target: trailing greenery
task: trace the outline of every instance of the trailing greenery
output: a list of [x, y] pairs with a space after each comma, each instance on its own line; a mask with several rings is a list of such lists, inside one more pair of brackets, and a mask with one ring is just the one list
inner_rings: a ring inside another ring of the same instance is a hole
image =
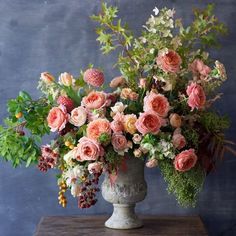
[[196, 166], [190, 170], [186, 172], [180, 172], [176, 171], [173, 165], [173, 161], [162, 160], [164, 161], [159, 161], [159, 166], [162, 174], [164, 178], [168, 185], [167, 189], [169, 193], [174, 194], [179, 204], [184, 207], [194, 207], [196, 203], [198, 195], [202, 188], [204, 181], [205, 177], [205, 173], [204, 172], [200, 166]]

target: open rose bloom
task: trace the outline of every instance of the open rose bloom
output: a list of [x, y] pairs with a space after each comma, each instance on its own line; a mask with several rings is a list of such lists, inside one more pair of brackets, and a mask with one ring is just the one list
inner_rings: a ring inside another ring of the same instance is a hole
[[[44, 95], [37, 101], [32, 101], [25, 93], [21, 93], [19, 99], [9, 102], [9, 120], [13, 128], [7, 129], [18, 133], [13, 137], [20, 138], [24, 145], [27, 157], [32, 158], [32, 162], [38, 159], [38, 168], [45, 172], [49, 169], [56, 168], [60, 169], [59, 184], [61, 189], [69, 189], [74, 197], [78, 197], [79, 207], [87, 208], [96, 203], [95, 195], [99, 178], [102, 173], [117, 175], [128, 158], [137, 158], [146, 162], [145, 166], [149, 168], [159, 168], [168, 184], [170, 192], [175, 193], [181, 205], [194, 205], [197, 195], [203, 184], [205, 176], [209, 173], [226, 150], [231, 150], [224, 141], [224, 134], [228, 124], [226, 119], [217, 112], [211, 106], [220, 96], [217, 92], [222, 83], [226, 81], [226, 71], [224, 65], [217, 60], [214, 64], [208, 53], [202, 50], [207, 45], [202, 45], [201, 50], [195, 49], [189, 45], [199, 45], [200, 41], [195, 35], [194, 27], [184, 28], [178, 21], [174, 23], [174, 10], [165, 8], [154, 13], [146, 23], [141, 37], [133, 38], [126, 29], [121, 28], [122, 33], [117, 40], [112, 38], [112, 44], [121, 40], [125, 47], [119, 55], [117, 66], [121, 73], [113, 79], [108, 76], [109, 72], [104, 71], [100, 68], [84, 68], [80, 75], [73, 75], [67, 72], [60, 74], [58, 80], [48, 72], [43, 72], [40, 77], [39, 87]], [[218, 22], [202, 24], [199, 19], [206, 21], [213, 18], [198, 11], [199, 16], [196, 24], [202, 25], [205, 38], [212, 30], [216, 31]], [[37, 142], [30, 141], [36, 136], [42, 136], [50, 131], [53, 132], [54, 141], [42, 148], [37, 147]], [[107, 42], [102, 42], [102, 49], [106, 54], [111, 50], [120, 48], [121, 44], [112, 46]], [[104, 4], [102, 12], [97, 19], [111, 19], [107, 15], [111, 8]], [[25, 129], [29, 131], [30, 139], [22, 138]], [[106, 34], [106, 30], [97, 30], [98, 34]], [[66, 201], [60, 196], [60, 203], [64, 206]], [[118, 32], [111, 32], [112, 37], [116, 37]], [[5, 133], [0, 135], [0, 146]], [[20, 161], [29, 163], [23, 156]], [[9, 161], [12, 153], [6, 153]], [[19, 153], [15, 153], [13, 160]], [[188, 34], [194, 37], [187, 38]], [[103, 22], [103, 28], [107, 25]], [[127, 36], [123, 39], [123, 33]]]

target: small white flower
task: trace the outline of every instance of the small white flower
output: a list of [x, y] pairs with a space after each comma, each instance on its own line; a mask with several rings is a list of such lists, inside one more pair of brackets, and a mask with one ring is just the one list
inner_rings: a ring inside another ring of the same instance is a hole
[[153, 54], [155, 51], [155, 49], [153, 48], [150, 49], [150, 54]]
[[159, 10], [156, 6], [153, 10], [154, 14], [157, 16], [159, 14]]
[[123, 113], [127, 106], [128, 105], [124, 105], [122, 102], [119, 102], [115, 103], [116, 104], [112, 107], [111, 108], [112, 112], [116, 114], [116, 113], [120, 112], [118, 113]]

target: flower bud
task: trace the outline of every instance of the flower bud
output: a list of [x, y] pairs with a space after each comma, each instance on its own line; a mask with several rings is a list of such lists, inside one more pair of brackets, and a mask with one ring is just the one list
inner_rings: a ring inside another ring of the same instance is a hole
[[73, 76], [70, 74], [66, 72], [62, 73], [59, 77], [59, 83], [65, 86], [71, 86], [73, 82]]
[[48, 72], [42, 72], [40, 78], [41, 80], [47, 84], [53, 83], [52, 82], [56, 79]]
[[170, 118], [170, 123], [172, 127], [177, 128], [181, 127], [182, 121], [181, 116], [175, 113], [172, 113], [169, 118]]

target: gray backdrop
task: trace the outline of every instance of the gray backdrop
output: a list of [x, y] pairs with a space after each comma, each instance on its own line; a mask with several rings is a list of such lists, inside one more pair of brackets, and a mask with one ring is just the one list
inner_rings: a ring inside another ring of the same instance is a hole
[[[32, 93], [36, 97], [39, 93], [36, 88], [40, 72], [49, 71], [55, 75], [67, 71], [76, 75], [90, 63], [104, 68], [107, 81], [119, 74], [111, 67], [115, 61], [115, 56], [104, 56], [100, 53], [94, 30], [96, 24], [90, 20], [89, 16], [98, 11], [100, 4], [99, 0], [0, 0], [0, 119], [7, 115], [5, 102], [9, 99], [16, 96], [19, 90], [25, 90]], [[40, 217], [48, 215], [73, 215], [96, 214], [107, 214], [111, 212], [111, 206], [100, 197], [96, 206], [86, 210], [77, 209], [77, 200], [70, 197], [67, 209], [62, 209], [57, 202], [57, 195], [58, 191], [54, 171], [50, 171], [46, 174], [40, 172], [35, 168], [20, 168], [13, 170], [10, 164], [0, 161], [0, 236], [28, 236], [33, 234]], [[211, 174], [206, 181], [203, 191], [200, 196], [196, 209], [183, 209], [178, 206], [173, 196], [169, 196], [166, 191], [166, 186], [161, 177], [158, 169], [145, 171], [149, 189], [147, 198], [138, 205], [138, 212], [146, 214], [155, 214], [186, 215], [199, 214], [202, 218], [210, 235], [231, 235], [236, 234], [236, 190], [235, 181], [236, 157], [227, 155], [224, 162], [220, 165], [216, 172]], [[236, 36], [235, 26], [236, 22], [236, 0], [215, 0], [216, 6], [216, 12], [220, 19], [228, 25], [230, 30], [230, 35], [222, 40], [223, 47], [220, 51], [214, 52], [215, 57], [226, 63], [229, 79], [222, 89], [225, 94], [223, 100], [217, 103], [217, 107], [223, 113], [229, 114], [232, 120], [232, 127], [228, 134], [229, 138], [236, 140], [236, 109], [235, 78], [236, 70], [235, 66]], [[184, 22], [188, 23], [191, 19], [193, 6], [204, 7], [208, 1], [188, 0], [189, 1], [163, 0], [118, 0], [112, 2], [119, 6], [120, 14], [138, 34], [142, 25], [146, 20], [155, 6], [160, 7], [167, 6], [176, 8], [178, 16], [183, 18]]]

